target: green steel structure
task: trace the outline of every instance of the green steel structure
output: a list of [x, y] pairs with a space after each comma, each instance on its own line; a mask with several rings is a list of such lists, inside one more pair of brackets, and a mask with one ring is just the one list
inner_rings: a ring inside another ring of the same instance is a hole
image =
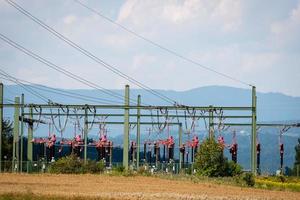
[[3, 118], [3, 90], [4, 86], [3, 88], [3, 83], [0, 83], [0, 172], [2, 172], [2, 161], [1, 163], [2, 159], [2, 130], [3, 124], [2, 125], [3, 120], [2, 122]]
[[[139, 108], [137, 110], [137, 139], [136, 137], [137, 145], [137, 152], [141, 152], [140, 151], [140, 129], [141, 131], [140, 126], [141, 112]], [[137, 161], [136, 165], [138, 169], [140, 165], [139, 164], [140, 157], [139, 153], [137, 153]], [[139, 107], [141, 104], [141, 97], [142, 96], [138, 95], [138, 99], [137, 104]]]
[[[87, 142], [90, 123], [103, 123], [95, 121], [89, 122], [89, 116], [98, 117], [119, 117], [104, 123], [106, 124], [118, 125], [124, 125], [123, 142], [123, 165], [127, 170], [129, 166], [129, 137], [130, 125], [136, 125], [136, 137], [137, 151], [140, 152], [140, 139], [141, 125], [162, 125], [162, 122], [153, 122], [148, 120], [154, 118], [152, 114], [145, 114], [143, 111], [161, 110], [176, 111], [176, 114], [171, 114], [166, 117], [177, 118], [178, 123], [168, 122], [168, 125], [177, 125], [179, 138], [178, 145], [182, 145], [183, 126], [179, 119], [190, 117], [185, 114], [178, 114], [177, 111], [184, 111], [188, 110], [199, 111], [204, 111], [201, 115], [195, 113], [194, 118], [201, 119], [208, 119], [208, 125], [209, 137], [214, 137], [214, 126], [218, 125], [217, 120], [220, 116], [214, 113], [217, 111], [241, 111], [243, 115], [231, 115], [227, 114], [221, 117], [228, 119], [246, 119], [251, 120], [251, 123], [223, 123], [224, 126], [247, 126], [251, 127], [251, 172], [256, 175], [256, 137], [257, 127], [266, 126], [287, 126], [300, 127], [299, 124], [257, 124], [257, 118], [256, 113], [257, 107], [256, 88], [252, 87], [252, 106], [229, 107], [217, 106], [185, 106], [181, 105], [165, 106], [155, 106], [141, 105], [141, 97], [139, 94], [137, 101], [137, 105], [130, 105], [130, 93], [128, 84], [125, 88], [125, 94], [124, 105], [98, 105], [76, 104], [63, 105], [50, 103], [48, 104], [24, 104], [24, 95], [22, 95], [21, 102], [19, 97], [15, 97], [15, 104], [3, 104], [3, 84], [0, 84], [0, 134], [2, 134], [2, 130], [3, 108], [15, 108], [14, 121], [14, 147], [13, 158], [14, 168], [23, 170], [22, 164], [23, 146], [22, 141], [19, 151], [19, 139], [22, 139], [24, 134], [24, 123], [28, 124], [27, 164], [27, 170], [30, 171], [30, 164], [33, 160], [33, 146], [32, 142], [33, 136], [33, 128], [35, 123], [45, 123], [39, 119], [34, 119], [34, 116], [50, 116], [57, 115], [69, 117], [70, 116], [84, 116], [84, 159], [86, 162], [87, 156]], [[59, 112], [53, 113], [51, 109], [75, 109], [83, 111], [82, 113], [71, 113]], [[2, 160], [2, 143], [0, 139], [0, 165]], [[107, 113], [96, 113], [96, 109], [107, 110]], [[166, 114], [158, 114], [154, 117], [165, 118]], [[136, 166], [139, 167], [139, 153], [137, 153], [137, 157]], [[112, 113], [111, 110], [116, 110], [123, 111], [123, 113]], [[91, 113], [90, 108], [95, 109], [95, 113]], [[21, 133], [19, 133], [20, 126], [19, 121], [21, 122]], [[36, 112], [36, 108], [40, 108], [40, 112]], [[149, 119], [144, 122], [140, 119]], [[136, 111], [134, 114], [129, 111]], [[180, 155], [179, 162], [182, 162]], [[246, 111], [248, 114], [244, 115]], [[135, 119], [133, 122], [131, 118]]]
[[19, 97], [15, 97], [15, 102], [16, 106], [15, 107], [14, 118], [13, 135], [13, 152], [12, 156], [13, 162], [12, 161], [13, 170], [15, 171], [19, 169], [19, 121], [20, 111], [19, 106], [16, 105], [18, 104], [20, 104], [20, 99]]
[[22, 103], [21, 110], [21, 116], [20, 120], [21, 122], [20, 137], [20, 168], [22, 171], [23, 167], [23, 148], [24, 150], [23, 143], [24, 127], [24, 113], [23, 115], [24, 111], [24, 94], [22, 94], [21, 97], [21, 105]]
[[257, 162], [256, 158], [257, 154], [256, 142], [257, 136], [257, 128], [256, 130], [257, 119], [256, 112], [257, 108], [256, 103], [257, 105], [256, 87], [254, 86], [253, 85], [252, 92], [252, 123], [251, 127], [252, 131], [251, 136], [251, 170], [256, 176]]
[[33, 162], [33, 143], [31, 142], [33, 138], [33, 117], [32, 112], [33, 114], [33, 109], [31, 106], [29, 109], [30, 114], [29, 114], [28, 131], [27, 149], [27, 159], [28, 163], [27, 167], [27, 171], [31, 171], [30, 167], [32, 162]]
[[125, 100], [124, 117], [124, 130], [123, 147], [123, 165], [127, 171], [128, 167], [129, 162], [128, 162], [129, 138], [129, 103], [130, 98], [129, 95], [129, 85], [126, 85], [125, 90]]

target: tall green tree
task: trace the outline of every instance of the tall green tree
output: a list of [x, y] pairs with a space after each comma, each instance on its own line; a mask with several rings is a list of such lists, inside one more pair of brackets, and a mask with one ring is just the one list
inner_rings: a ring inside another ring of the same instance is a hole
[[2, 136], [2, 159], [7, 160], [12, 160], [13, 141], [13, 133], [12, 122], [11, 122], [8, 120], [3, 120], [2, 133], [1, 138]]
[[195, 169], [197, 170], [197, 174], [201, 176], [208, 176], [212, 177], [225, 176], [233, 176], [238, 175], [242, 173], [242, 167], [239, 165], [233, 162], [228, 160], [224, 155], [223, 151], [223, 147], [213, 138], [208, 138], [200, 145], [199, 150], [196, 155], [195, 164]]
[[196, 154], [195, 165], [198, 174], [204, 176], [223, 176], [224, 174], [226, 164], [226, 160], [223, 154], [223, 150], [219, 144], [213, 139], [208, 138], [200, 145], [198, 153]]

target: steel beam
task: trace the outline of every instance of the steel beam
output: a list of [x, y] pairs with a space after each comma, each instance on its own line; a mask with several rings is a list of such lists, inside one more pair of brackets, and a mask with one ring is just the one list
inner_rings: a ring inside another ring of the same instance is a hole
[[[104, 114], [93, 114], [89, 113], [86, 115], [90, 116], [105, 117], [122, 117], [125, 115], [123, 114], [108, 114], [110, 113]], [[226, 116], [227, 115], [223, 116], [226, 120], [226, 118], [231, 119], [231, 118], [236, 119], [236, 118], [240, 119], [244, 118], [245, 119], [252, 119], [252, 116], [240, 115], [236, 115]], [[144, 114], [140, 114], [139, 116], [142, 117], [164, 117], [167, 115], [160, 115], [162, 114], [156, 115]], [[82, 113], [75, 114], [71, 113], [67, 114], [65, 113], [60, 113], [61, 116], [83, 116], [86, 114]], [[189, 116], [183, 115], [168, 115], [169, 118], [190, 118]], [[198, 115], [194, 115], [196, 116], [191, 116], [200, 119], [206, 118], [210, 118], [211, 116], [205, 115], [206, 116]], [[45, 116], [58, 115], [58, 113], [51, 112], [53, 113], [43, 113], [41, 114]], [[131, 114], [128, 116], [133, 117], [138, 117], [138, 115], [137, 114]], [[212, 116], [214, 118], [219, 118], [219, 116], [215, 115]], [[41, 115], [38, 113], [33, 113], [33, 115]], [[24, 113], [25, 116], [30, 114], [28, 113]], [[139, 108], [137, 108], [137, 110], [142, 110]]]
[[[256, 126], [259, 127], [291, 127], [298, 128], [300, 127], [300, 123], [294, 123], [290, 124], [284, 123], [257, 123]], [[224, 123], [224, 126], [241, 126], [239, 127], [246, 126], [251, 127], [252, 125], [252, 123]], [[219, 125], [216, 123], [214, 123], [214, 125]]]
[[[23, 144], [24, 126], [24, 114], [23, 116], [24, 110], [24, 106], [22, 106], [21, 109], [21, 125], [20, 144], [21, 142], [20, 147], [20, 171], [23, 172], [23, 147], [24, 149]], [[22, 94], [21, 97], [21, 104], [24, 105], [24, 94]]]
[[87, 146], [88, 130], [88, 117], [87, 115], [88, 111], [86, 107], [85, 109], [84, 124], [84, 163], [88, 162], [87, 161]]
[[210, 138], [214, 138], [214, 118], [213, 111], [214, 109], [212, 105], [208, 106], [210, 107], [209, 112], [209, 136]]
[[252, 88], [252, 123], [251, 130], [252, 128], [251, 135], [251, 171], [255, 176], [257, 173], [257, 166], [256, 168], [257, 162], [257, 158], [256, 160], [257, 153], [256, 149], [257, 131], [256, 126], [257, 122], [256, 109], [257, 99], [256, 92], [256, 88], [254, 85]]
[[[31, 172], [31, 168], [33, 160], [33, 145], [32, 141], [33, 137], [33, 123], [28, 123], [28, 129], [27, 146], [27, 172]], [[30, 107], [29, 109], [29, 113], [32, 113], [33, 113], [33, 107]], [[30, 114], [29, 117], [30, 120], [28, 121], [32, 120], [31, 121], [33, 120], [33, 116], [34, 115]]]
[[[182, 124], [180, 124], [179, 127], [179, 147], [180, 149], [182, 145], [182, 131], [183, 133], [182, 128]], [[179, 171], [180, 170], [182, 166], [182, 161], [183, 163], [181, 153], [179, 148]]]
[[[207, 106], [145, 106], [127, 105], [129, 106], [123, 105], [106, 105], [90, 104], [92, 105], [87, 105], [89, 106], [98, 109], [135, 109], [139, 108], [142, 110], [162, 110], [166, 109], [171, 110], [185, 110], [189, 109], [194, 110], [203, 110], [207, 111], [211, 110], [211, 107]], [[24, 107], [26, 108], [32, 106], [40, 107], [45, 108], [80, 108], [84, 109], [86, 105], [84, 104], [52, 104], [54, 105], [46, 104], [25, 104]], [[238, 107], [230, 106], [214, 106], [213, 109], [218, 110], [234, 110], [239, 111], [237, 110], [244, 111], [251, 111], [253, 107], [241, 106], [236, 106]], [[3, 104], [4, 107], [13, 107], [17, 105], [15, 104]], [[16, 104], [19, 106], [21, 106], [21, 104]]]
[[2, 135], [3, 133], [2, 134], [3, 120], [3, 105], [2, 107], [3, 103], [3, 92], [4, 90], [3, 83], [0, 83], [0, 105], [1, 103], [0, 108], [0, 172], [2, 172]]
[[126, 107], [124, 111], [124, 130], [123, 147], [123, 165], [125, 168], [125, 170], [128, 170], [129, 163], [128, 159], [129, 143], [129, 102], [130, 98], [129, 89], [129, 85], [126, 85], [125, 90], [125, 107]]
[[[19, 106], [15, 106], [14, 113], [14, 119], [13, 136], [13, 161], [12, 170], [13, 172], [17, 172], [19, 169], [19, 134], [19, 120], [20, 110]], [[20, 104], [20, 99], [19, 97], [15, 97], [15, 104]]]
[[[140, 122], [140, 125], [163, 125], [166, 123], [162, 122], [158, 123], [148, 122]], [[108, 122], [104, 122], [105, 124], [110, 125], [124, 125], [124, 122], [120, 122], [116, 121], [114, 122], [110, 121]], [[175, 122], [173, 123], [168, 123], [168, 125], [178, 125], [182, 124], [181, 122], [179, 123]], [[103, 124], [103, 122], [88, 122], [88, 124], [94, 123], [95, 124]], [[129, 122], [129, 125], [137, 125], [137, 122]]]
[[290, 124], [284, 123], [269, 123], [271, 124], [263, 123], [258, 123], [257, 126], [260, 127], [297, 127], [295, 128], [300, 127], [300, 123], [294, 123]]
[[[137, 169], [139, 169], [140, 153], [140, 120], [141, 116], [140, 118], [141, 113], [139, 108], [137, 110], [137, 136], [136, 140], [138, 141], [136, 141], [137, 147], [137, 154], [136, 159], [137, 159], [136, 163], [137, 161], [136, 165]], [[138, 98], [137, 103], [139, 107], [141, 105], [141, 95], [138, 95]]]

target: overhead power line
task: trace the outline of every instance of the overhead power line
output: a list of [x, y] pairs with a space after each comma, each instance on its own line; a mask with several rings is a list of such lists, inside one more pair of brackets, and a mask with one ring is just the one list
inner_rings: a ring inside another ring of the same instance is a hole
[[163, 94], [152, 89], [146, 85], [131, 77], [120, 71], [120, 70], [104, 61], [105, 60], [101, 59], [82, 47], [71, 40], [40, 20], [40, 19], [34, 16], [29, 12], [19, 5], [13, 1], [11, 0], [5, 0], [7, 3], [16, 9], [21, 13], [42, 27], [49, 32], [53, 34], [53, 35], [66, 43], [84, 55], [95, 61], [97, 63], [101, 65], [105, 68], [123, 78], [127, 80], [137, 86], [165, 101], [172, 104], [177, 104], [177, 102]]
[[73, 1], [77, 3], [88, 10], [96, 14], [107, 21], [114, 24], [122, 29], [138, 38], [143, 40], [153, 45], [154, 46], [159, 48], [177, 57], [195, 65], [196, 66], [224, 77], [248, 86], [252, 86], [253, 85], [242, 80], [229, 75], [218, 71], [213, 69], [210, 67], [202, 64], [177, 52], [176, 51], [166, 47], [152, 40], [147, 38], [140, 34], [132, 30], [108, 17], [104, 15], [98, 11], [90, 7], [82, 2], [78, 0]]
[[9, 103], [16, 103], [14, 101], [6, 98], [3, 99]]
[[123, 101], [123, 96], [117, 93], [107, 90], [102, 87], [83, 78], [78, 76], [63, 68], [55, 64], [36, 54], [17, 43], [13, 41], [1, 33], [0, 34], [0, 39], [22, 52], [40, 62], [57, 71], [69, 77], [97, 90], [101, 92], [119, 99], [122, 99]]
[[[66, 90], [62, 90], [56, 89], [42, 85], [31, 82], [14, 77], [14, 79], [15, 79], [22, 83], [31, 84], [26, 86], [37, 89], [37, 90], [44, 91], [44, 92], [58, 94], [58, 95], [70, 97], [76, 99], [81, 99], [81, 100], [93, 102], [98, 103], [106, 104], [117, 103], [121, 103], [119, 102], [110, 100], [99, 98], [94, 97], [86, 95], [80, 94], [73, 92], [68, 91]], [[2, 77], [0, 76], [2, 79], [10, 81], [11, 80], [6, 77]], [[0, 72], [0, 74], [4, 75], [5, 76], [4, 74]]]
[[36, 97], [47, 103], [52, 100], [50, 100], [50, 99], [36, 91], [31, 88], [26, 87], [26, 85], [24, 85], [24, 84], [20, 82], [12, 76], [7, 73], [1, 69], [0, 70], [1, 71], [0, 74], [1, 74], [5, 76], [11, 81], [15, 83]]

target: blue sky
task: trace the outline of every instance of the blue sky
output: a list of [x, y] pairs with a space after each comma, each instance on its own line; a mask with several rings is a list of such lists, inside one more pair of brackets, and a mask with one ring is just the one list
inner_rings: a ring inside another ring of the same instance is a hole
[[[188, 0], [184, 1], [166, 0], [137, 0], [119, 1], [81, 0], [85, 3], [119, 23], [162, 45], [213, 69], [253, 84], [262, 92], [279, 92], [294, 96], [300, 96], [300, 0], [274, 0], [270, 1], [248, 0]], [[213, 85], [223, 85], [246, 88], [246, 86], [207, 71], [171, 55], [137, 38], [78, 5], [72, 0], [25, 0], [16, 0], [16, 2], [54, 28], [107, 62], [117, 67], [125, 73], [153, 88], [175, 90], [186, 90], [202, 86]], [[3, 0], [0, 0], [0, 32], [49, 60], [69, 70], [106, 88], [123, 88], [127, 81], [113, 74], [91, 60], [77, 52], [22, 15]], [[37, 62], [0, 41], [0, 65], [2, 69], [15, 76], [32, 82], [60, 88], [87, 88], [87, 86], [66, 77]]]

